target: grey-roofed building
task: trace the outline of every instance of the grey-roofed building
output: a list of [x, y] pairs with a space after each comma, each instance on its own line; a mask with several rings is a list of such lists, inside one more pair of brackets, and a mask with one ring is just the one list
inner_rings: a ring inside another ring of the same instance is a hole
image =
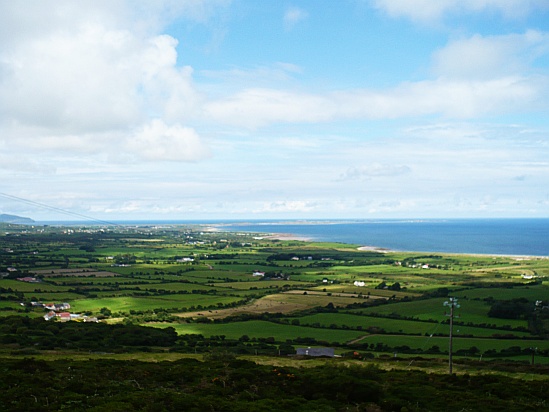
[[334, 348], [330, 348], [320, 347], [312, 348], [308, 347], [310, 348], [297, 348], [296, 351], [296, 355], [307, 356], [313, 356], [317, 357], [322, 356], [333, 357], [335, 356], [335, 352]]

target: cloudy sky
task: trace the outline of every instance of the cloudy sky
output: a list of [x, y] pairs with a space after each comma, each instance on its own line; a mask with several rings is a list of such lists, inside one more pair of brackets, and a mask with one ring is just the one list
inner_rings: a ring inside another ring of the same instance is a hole
[[0, 212], [31, 217], [37, 220], [75, 219], [59, 210], [101, 219], [195, 219], [471, 217], [549, 217], [549, 0], [270, 0], [28, 1], [0, 0]]

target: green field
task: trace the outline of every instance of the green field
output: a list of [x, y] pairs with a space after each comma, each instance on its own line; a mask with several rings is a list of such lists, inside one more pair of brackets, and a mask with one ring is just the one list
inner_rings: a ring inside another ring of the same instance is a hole
[[546, 300], [549, 295], [549, 287], [546, 285], [537, 285], [533, 286], [508, 288], [488, 288], [484, 289], [482, 288], [456, 292], [454, 295], [459, 298], [476, 299], [484, 299], [491, 298], [501, 300], [509, 300], [521, 298], [525, 298], [529, 300]]
[[330, 330], [279, 324], [270, 322], [260, 321], [250, 321], [246, 322], [237, 322], [222, 324], [157, 324], [158, 327], [173, 326], [179, 334], [200, 334], [208, 337], [216, 335], [223, 335], [230, 339], [238, 339], [245, 335], [251, 338], [274, 338], [279, 342], [283, 342], [289, 339], [304, 338], [310, 337], [321, 341], [330, 342], [347, 342], [358, 338], [365, 335], [362, 332], [354, 331]]
[[[368, 351], [389, 352], [398, 346], [436, 356], [433, 345], [443, 347], [449, 332], [447, 307], [443, 305], [451, 296], [459, 298], [460, 308], [455, 310], [454, 329], [457, 350], [476, 347], [480, 353], [536, 344], [541, 359], [549, 355], [549, 311], [542, 308], [549, 305], [549, 259], [412, 253], [359, 251], [355, 245], [262, 239], [249, 234], [207, 232], [200, 228], [174, 226], [167, 227], [91, 229], [72, 229], [70, 236], [61, 228], [51, 227], [33, 232], [24, 227], [13, 235], [0, 234], [0, 313], [4, 316], [14, 315], [40, 318], [47, 311], [30, 305], [30, 301], [71, 303], [70, 312], [96, 316], [103, 321], [153, 325], [159, 327], [173, 325], [182, 337], [191, 334], [204, 335], [202, 345], [208, 346], [210, 337], [222, 335], [235, 340], [246, 334], [251, 340], [272, 338], [278, 342], [320, 341], [335, 346], [340, 352], [366, 346]], [[28, 283], [15, 280], [27, 274], [39, 277], [40, 283]], [[252, 276], [258, 269], [280, 279], [272, 280]], [[193, 257], [193, 262], [177, 262], [184, 257]], [[508, 305], [516, 312], [510, 313], [500, 310]], [[504, 355], [511, 357], [526, 356], [517, 352]]]
[[[322, 327], [333, 327], [342, 328], [349, 327], [354, 329], [358, 327], [365, 331], [369, 329], [375, 331], [371, 333], [402, 334], [413, 335], [449, 334], [449, 326], [440, 322], [424, 322], [366, 316], [361, 316], [339, 313], [323, 313], [297, 318], [301, 325], [319, 325]], [[517, 337], [532, 336], [526, 332], [508, 331], [486, 328], [459, 325], [455, 325], [454, 332], [458, 335], [468, 335], [476, 337], [491, 337], [495, 335], [511, 334]]]
[[71, 307], [76, 311], [85, 312], [98, 312], [101, 308], [105, 307], [114, 312], [127, 312], [131, 310], [139, 311], [161, 309], [172, 309], [187, 308], [189, 311], [191, 307], [201, 308], [214, 307], [220, 304], [227, 304], [239, 302], [240, 298], [235, 297], [198, 295], [190, 294], [188, 295], [173, 295], [146, 297], [124, 297], [93, 299], [84, 299], [76, 300], [71, 303]]
[[[440, 322], [448, 319], [446, 314], [448, 310], [443, 304], [449, 299], [445, 298], [434, 298], [426, 300], [420, 300], [408, 302], [399, 302], [363, 309], [354, 310], [351, 312], [361, 313], [369, 315], [376, 314], [388, 316], [393, 315], [411, 317], [422, 320], [430, 320]], [[489, 306], [486, 302], [473, 300], [459, 300], [460, 307], [455, 313], [459, 317], [458, 321], [466, 324], [471, 323], [477, 325], [484, 324], [488, 324], [500, 327], [508, 326], [515, 327], [523, 327], [527, 326], [526, 322], [521, 320], [509, 319], [489, 318], [487, 314], [489, 310]]]
[[[464, 350], [474, 347], [479, 349], [478, 355], [489, 350], [494, 350], [498, 351], [514, 347], [525, 349], [534, 348], [538, 350], [545, 350], [549, 349], [549, 341], [545, 340], [498, 339], [474, 338], [462, 338], [456, 337], [453, 342], [453, 347], [455, 351]], [[439, 347], [441, 351], [447, 351], [449, 342], [448, 338], [444, 337], [427, 337], [371, 335], [360, 341], [361, 344], [371, 344], [369, 345], [386, 344], [393, 348], [405, 346], [416, 349], [427, 350], [433, 346]], [[545, 363], [549, 362], [549, 358], [545, 358]]]

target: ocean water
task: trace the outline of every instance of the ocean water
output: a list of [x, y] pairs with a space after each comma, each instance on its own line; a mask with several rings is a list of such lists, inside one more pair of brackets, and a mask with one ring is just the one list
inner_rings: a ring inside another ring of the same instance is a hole
[[343, 222], [345, 221], [279, 221], [240, 223], [233, 223], [223, 226], [223, 230], [263, 233], [283, 233], [306, 237], [319, 241], [337, 242], [384, 248], [403, 251], [441, 252], [454, 253], [512, 255], [549, 256], [549, 219], [451, 219], [449, 220], [382, 220]]

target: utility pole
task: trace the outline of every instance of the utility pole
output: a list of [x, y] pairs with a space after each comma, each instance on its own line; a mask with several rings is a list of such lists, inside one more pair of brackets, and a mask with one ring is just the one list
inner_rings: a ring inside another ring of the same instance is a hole
[[457, 302], [457, 298], [450, 297], [449, 300], [444, 302], [443, 306], [449, 306], [450, 310], [450, 314], [444, 314], [449, 317], [450, 321], [449, 342], [449, 374], [452, 374], [453, 364], [453, 319], [456, 317], [453, 311], [461, 306]]
[[537, 347], [532, 347], [530, 348], [531, 352], [531, 365], [534, 365], [535, 363], [535, 355], [537, 351]]

